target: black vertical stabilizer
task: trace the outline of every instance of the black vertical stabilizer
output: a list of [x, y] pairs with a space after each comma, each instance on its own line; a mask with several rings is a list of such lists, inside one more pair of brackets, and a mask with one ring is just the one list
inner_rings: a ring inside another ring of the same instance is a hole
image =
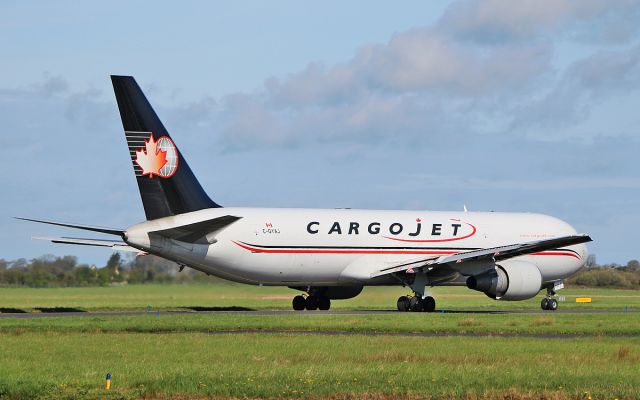
[[127, 76], [111, 76], [115, 94], [121, 117], [129, 150], [147, 219], [149, 220], [220, 206], [210, 199], [197, 180], [180, 152], [133, 77]]

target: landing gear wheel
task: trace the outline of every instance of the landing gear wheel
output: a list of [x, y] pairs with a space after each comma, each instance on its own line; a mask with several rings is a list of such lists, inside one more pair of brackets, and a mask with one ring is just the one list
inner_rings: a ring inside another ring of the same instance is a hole
[[331, 305], [331, 302], [329, 298], [325, 297], [320, 297], [318, 301], [318, 309], [321, 310], [329, 310]]
[[301, 295], [298, 295], [294, 297], [292, 302], [292, 306], [294, 310], [299, 311], [304, 310], [306, 306], [306, 302], [305, 298]]
[[422, 300], [423, 310], [423, 311], [427, 312], [431, 312], [435, 311], [436, 303], [434, 298], [430, 296], [428, 296]]
[[423, 311], [423, 304], [422, 299], [418, 296], [413, 296], [409, 301], [410, 310], [415, 312], [419, 312]]
[[309, 310], [316, 310], [318, 307], [319, 300], [317, 296], [308, 296], [306, 300], [306, 309]]
[[409, 298], [406, 296], [400, 296], [397, 301], [397, 305], [398, 311], [409, 311]]
[[548, 306], [547, 305], [547, 310], [554, 311], [556, 311], [558, 307], [558, 305], [557, 300], [552, 298], [553, 299], [549, 299]]
[[545, 297], [545, 298], [542, 299], [541, 304], [541, 309], [544, 310], [548, 310], [549, 303], [549, 299]]

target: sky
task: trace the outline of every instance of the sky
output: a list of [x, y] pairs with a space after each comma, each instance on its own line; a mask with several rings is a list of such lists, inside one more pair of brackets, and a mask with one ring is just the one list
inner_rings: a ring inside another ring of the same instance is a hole
[[512, 211], [543, 213], [559, 217], [595, 239], [589, 247], [599, 263], [620, 263], [640, 258], [640, 2], [583, 0], [343, 2], [259, 1], [210, 2], [196, 1], [25, 2], [8, 0], [0, 4], [0, 156], [1, 160], [0, 257], [9, 260], [73, 253], [82, 262], [104, 265], [111, 250], [51, 244], [30, 239], [36, 235], [90, 237], [85, 233], [14, 220], [14, 215], [120, 228], [145, 220], [109, 78], [111, 74], [134, 75], [198, 178], [215, 202], [226, 206], [351, 208], [433, 210]]

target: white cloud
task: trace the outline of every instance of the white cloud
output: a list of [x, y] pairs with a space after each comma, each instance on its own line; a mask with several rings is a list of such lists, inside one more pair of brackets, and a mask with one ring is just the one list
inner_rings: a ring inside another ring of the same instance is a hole
[[462, 39], [477, 42], [490, 42], [536, 40], [547, 39], [560, 33], [566, 33], [570, 36], [590, 41], [619, 41], [629, 39], [638, 29], [637, 17], [640, 10], [640, 2], [629, 0], [523, 0], [518, 1], [496, 0], [466, 0], [456, 2], [445, 12], [438, 25], [440, 29]]
[[[638, 46], [624, 47], [600, 39], [614, 28], [628, 26], [630, 17], [639, 13], [640, 3], [627, 1], [526, 0], [521, 2], [487, 0], [454, 2], [436, 24], [396, 33], [387, 43], [362, 46], [349, 61], [330, 66], [314, 62], [295, 74], [267, 79], [263, 87], [251, 93], [238, 93], [221, 98], [216, 116], [222, 121], [221, 142], [227, 149], [249, 148], [258, 145], [289, 146], [328, 140], [363, 142], [392, 138], [399, 134], [409, 140], [454, 141], [465, 135], [537, 135], [541, 127], [577, 126], [585, 120], [601, 96], [623, 95], [637, 85]], [[573, 54], [565, 54], [567, 37], [596, 40], [592, 44]], [[542, 139], [564, 140], [569, 136], [555, 130]], [[558, 64], [557, 48], [563, 44], [563, 64]], [[636, 29], [619, 28], [635, 35], [624, 39], [638, 38]], [[583, 137], [594, 136], [595, 131], [577, 135]]]
[[548, 138], [557, 137], [557, 129], [572, 126], [587, 120], [593, 108], [607, 100], [611, 96], [629, 94], [640, 90], [640, 44], [618, 50], [609, 50], [599, 51], [584, 58], [575, 61], [569, 65], [555, 85], [550, 88], [538, 99], [522, 105], [511, 125], [511, 130], [523, 133], [533, 132], [538, 136], [545, 136], [542, 132], [546, 130]]

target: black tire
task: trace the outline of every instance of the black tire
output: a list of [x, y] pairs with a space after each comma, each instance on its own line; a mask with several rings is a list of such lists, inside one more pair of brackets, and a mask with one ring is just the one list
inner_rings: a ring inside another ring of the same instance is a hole
[[558, 308], [558, 304], [556, 299], [550, 299], [548, 303], [548, 307], [547, 309], [551, 311], [556, 311]]
[[549, 304], [549, 299], [545, 297], [545, 298], [542, 299], [541, 304], [541, 309], [544, 310], [548, 310]]
[[423, 311], [428, 312], [433, 312], [435, 311], [436, 303], [434, 298], [430, 296], [425, 297], [422, 302], [423, 306]]
[[400, 296], [398, 299], [398, 311], [408, 311], [410, 310], [409, 305], [409, 298], [406, 296]]
[[331, 302], [329, 298], [325, 297], [320, 297], [318, 301], [318, 309], [321, 310], [329, 310], [331, 305]]
[[417, 296], [415, 296], [410, 298], [409, 303], [409, 307], [411, 311], [416, 312], [421, 312], [423, 309], [423, 303], [421, 298]]
[[316, 310], [318, 307], [318, 297], [316, 296], [308, 296], [306, 300], [306, 309], [309, 310]]
[[397, 303], [397, 307], [398, 311], [400, 311], [404, 312], [409, 310], [409, 300], [407, 296], [402, 296], [398, 298]]
[[306, 302], [305, 298], [301, 295], [298, 295], [293, 298], [292, 304], [293, 310], [300, 311], [305, 309], [306, 307]]

